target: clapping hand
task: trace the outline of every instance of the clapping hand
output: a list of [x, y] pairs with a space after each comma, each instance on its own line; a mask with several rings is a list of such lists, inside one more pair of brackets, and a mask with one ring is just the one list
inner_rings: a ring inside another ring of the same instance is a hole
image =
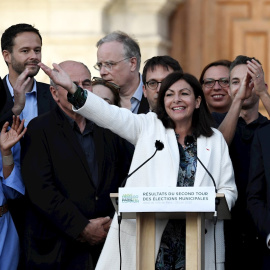
[[29, 74], [29, 70], [27, 67], [19, 76], [17, 79], [13, 88], [14, 92], [14, 105], [12, 109], [12, 112], [16, 115], [20, 115], [25, 106], [26, 97], [25, 96], [26, 93], [31, 91], [33, 83], [33, 78], [28, 76]]
[[26, 132], [27, 128], [24, 128], [24, 121], [23, 119], [20, 123], [20, 119], [19, 116], [13, 116], [13, 122], [10, 129], [7, 132], [7, 130], [9, 123], [7, 122], [3, 125], [2, 130], [0, 136], [0, 148], [2, 155], [9, 155], [11, 152], [11, 148], [23, 137]]
[[253, 88], [254, 88], [254, 81], [253, 83], [252, 78], [248, 72], [242, 81], [239, 89], [235, 95], [235, 97], [236, 97], [243, 101], [251, 96]]
[[252, 79], [254, 89], [256, 94], [259, 96], [264, 93], [267, 92], [267, 87], [265, 83], [264, 72], [261, 65], [255, 60], [253, 58], [251, 61], [247, 61], [247, 65], [248, 69], [247, 72], [250, 76]]

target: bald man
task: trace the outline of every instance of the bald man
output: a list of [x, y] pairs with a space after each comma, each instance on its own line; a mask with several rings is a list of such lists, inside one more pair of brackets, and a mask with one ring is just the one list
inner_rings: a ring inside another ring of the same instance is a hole
[[[125, 149], [125, 142], [113, 133], [98, 126], [72, 111], [72, 106], [67, 100], [67, 91], [61, 87], [52, 83], [50, 87], [51, 94], [58, 105], [56, 109], [35, 119], [30, 122], [22, 150], [22, 174], [25, 184], [29, 201], [29, 206], [26, 220], [24, 244], [26, 266], [25, 269], [94, 269], [97, 260], [109, 228], [114, 210], [109, 197], [110, 192], [117, 192], [118, 187], [127, 174], [131, 157]], [[73, 61], [64, 61], [60, 65], [71, 77], [74, 82], [83, 88], [91, 91], [91, 73], [84, 64]]]

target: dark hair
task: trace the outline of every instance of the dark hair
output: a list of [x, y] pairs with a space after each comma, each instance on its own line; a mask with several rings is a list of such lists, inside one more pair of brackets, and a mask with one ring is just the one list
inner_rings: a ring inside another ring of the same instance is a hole
[[92, 86], [98, 85], [102, 85], [110, 89], [114, 97], [114, 101], [113, 105], [115, 105], [119, 107], [121, 107], [120, 100], [120, 93], [119, 95], [120, 88], [119, 86], [111, 82], [109, 82], [101, 78], [97, 77], [93, 77], [92, 84]]
[[156, 112], [158, 117], [162, 122], [165, 128], [175, 128], [175, 125], [171, 118], [168, 115], [165, 109], [164, 100], [165, 94], [170, 87], [172, 85], [178, 81], [183, 80], [187, 82], [192, 88], [195, 96], [195, 98], [201, 97], [201, 102], [199, 108], [194, 110], [192, 118], [192, 128], [193, 134], [196, 138], [202, 135], [206, 137], [210, 137], [213, 133], [211, 126], [213, 126], [213, 122], [212, 117], [208, 109], [202, 88], [198, 80], [192, 75], [187, 73], [183, 73], [178, 71], [175, 71], [167, 76], [163, 81], [160, 88], [158, 97], [157, 106]]
[[217, 66], [224, 66], [228, 68], [229, 71], [230, 69], [231, 61], [227, 60], [219, 60], [212, 62], [205, 66], [201, 73], [199, 81], [202, 86], [203, 82], [203, 78], [205, 74], [205, 73], [210, 67]]
[[13, 25], [5, 30], [6, 31], [2, 34], [1, 41], [1, 45], [2, 51], [6, 50], [10, 52], [11, 54], [14, 44], [14, 40], [17, 35], [17, 34], [25, 32], [31, 32], [36, 33], [39, 37], [41, 41], [41, 45], [42, 43], [42, 38], [40, 34], [38, 29], [34, 28], [32, 25], [26, 24], [15, 24], [17, 25]]
[[251, 61], [252, 59], [256, 60], [259, 64], [261, 64], [259, 60], [258, 60], [254, 57], [250, 57], [242, 55], [238, 55], [233, 61], [230, 66], [230, 73], [231, 71], [235, 66], [245, 64], [246, 66], [247, 62], [247, 61]]
[[138, 42], [127, 34], [121, 31], [115, 31], [107, 35], [101, 39], [97, 42], [96, 47], [98, 47], [104, 43], [115, 41], [119, 42], [119, 43], [123, 44], [124, 52], [124, 57], [127, 58], [136, 57], [137, 61], [137, 64], [136, 69], [139, 71], [140, 68], [141, 58], [140, 48]]
[[146, 83], [146, 75], [148, 70], [155, 71], [153, 70], [157, 67], [155, 66], [161, 66], [165, 69], [169, 70], [169, 67], [173, 69], [175, 71], [179, 71], [183, 72], [183, 70], [179, 63], [176, 60], [169, 56], [165, 55], [166, 56], [156, 56], [149, 59], [144, 62], [145, 65], [144, 66], [142, 75], [142, 79], [144, 86]]

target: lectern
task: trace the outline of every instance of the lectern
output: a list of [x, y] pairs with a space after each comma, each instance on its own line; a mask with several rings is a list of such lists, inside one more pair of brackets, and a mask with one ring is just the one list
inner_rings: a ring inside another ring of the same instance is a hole
[[[205, 219], [212, 219], [213, 215], [213, 212], [185, 212], [181, 210], [181, 212], [131, 212], [122, 212], [122, 219], [136, 219], [136, 233], [137, 237], [136, 256], [136, 270], [155, 270], [155, 219], [186, 219], [186, 269], [191, 270], [204, 270], [204, 236], [205, 232], [204, 223]], [[230, 213], [224, 194], [216, 194], [216, 198], [219, 198], [219, 203], [217, 208], [218, 218], [219, 220], [224, 219], [230, 219]], [[119, 208], [118, 199], [118, 193], [112, 193], [111, 198], [117, 213]]]

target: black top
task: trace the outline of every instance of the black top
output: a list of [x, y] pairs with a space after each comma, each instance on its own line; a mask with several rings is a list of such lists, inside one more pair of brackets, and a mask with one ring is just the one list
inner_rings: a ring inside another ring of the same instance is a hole
[[[248, 124], [246, 124], [245, 120], [240, 116], [238, 120], [234, 137], [229, 147], [229, 151], [233, 166], [234, 170], [235, 178], [236, 185], [238, 190], [238, 198], [235, 205], [232, 209], [232, 222], [244, 233], [250, 234], [250, 230], [254, 231], [252, 223], [244, 210], [246, 207], [246, 190], [248, 182], [249, 174], [250, 161], [251, 151], [251, 144], [256, 130], [270, 122], [267, 118], [259, 114], [259, 117], [254, 121]], [[222, 114], [216, 113], [212, 113], [213, 117], [217, 124], [218, 127], [225, 117], [226, 113]]]

